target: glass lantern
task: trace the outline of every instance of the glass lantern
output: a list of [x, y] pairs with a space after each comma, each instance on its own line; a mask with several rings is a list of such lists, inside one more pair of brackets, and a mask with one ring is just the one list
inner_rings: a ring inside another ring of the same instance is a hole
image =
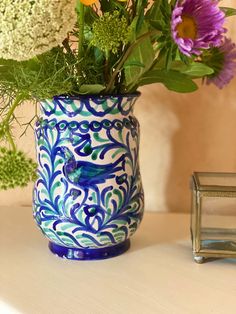
[[236, 173], [220, 173], [198, 172], [194, 172], [192, 178], [192, 204], [191, 227], [191, 231], [193, 250], [194, 260], [198, 263], [202, 263], [207, 258], [223, 258], [232, 257], [236, 258]]

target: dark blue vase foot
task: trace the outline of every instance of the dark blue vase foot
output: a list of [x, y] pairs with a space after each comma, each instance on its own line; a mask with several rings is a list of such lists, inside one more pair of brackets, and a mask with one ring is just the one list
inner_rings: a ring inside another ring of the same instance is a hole
[[125, 252], [129, 249], [130, 245], [130, 241], [129, 239], [127, 240], [114, 246], [102, 248], [94, 249], [81, 249], [65, 247], [55, 244], [56, 243], [49, 242], [49, 248], [53, 254], [58, 255], [56, 256], [60, 257], [73, 260], [96, 260], [105, 259], [117, 256]]

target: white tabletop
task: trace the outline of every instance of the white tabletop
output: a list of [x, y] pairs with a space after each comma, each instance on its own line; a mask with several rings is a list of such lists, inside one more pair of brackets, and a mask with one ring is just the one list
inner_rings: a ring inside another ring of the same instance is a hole
[[50, 253], [47, 247], [47, 241], [36, 227], [33, 221], [30, 208], [0, 208], [0, 314], [16, 313], [37, 314], [151, 314], [173, 313], [190, 314], [195, 313], [236, 314], [236, 260], [218, 260], [199, 265], [193, 262], [189, 231], [189, 215], [183, 214], [146, 213], [140, 228], [132, 238], [131, 249], [121, 256], [106, 260], [98, 261], [70, 261], [59, 258]]

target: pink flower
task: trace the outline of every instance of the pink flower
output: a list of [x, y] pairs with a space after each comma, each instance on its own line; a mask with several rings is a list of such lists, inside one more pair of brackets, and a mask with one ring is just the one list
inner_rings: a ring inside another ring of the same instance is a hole
[[[214, 84], [221, 89], [222, 88], [226, 85], [232, 80], [236, 73], [236, 46], [230, 39], [226, 38], [225, 38], [222, 45], [220, 47], [212, 49], [212, 56], [207, 60], [206, 64], [213, 68], [215, 72], [206, 79], [207, 84], [213, 83]], [[204, 63], [204, 59], [203, 57], [203, 61]]]
[[173, 40], [175, 41], [182, 53], [188, 56], [195, 55], [199, 55], [202, 53], [202, 49], [208, 49], [211, 47], [219, 46], [222, 40], [222, 34], [226, 31], [223, 27], [225, 16], [218, 6], [218, 1], [212, 0], [178, 0], [172, 13], [171, 28]]

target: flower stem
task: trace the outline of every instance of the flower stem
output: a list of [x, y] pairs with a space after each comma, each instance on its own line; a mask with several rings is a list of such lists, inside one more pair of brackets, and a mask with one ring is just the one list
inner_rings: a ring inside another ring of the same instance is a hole
[[7, 130], [6, 135], [6, 137], [9, 143], [12, 148], [13, 151], [16, 151], [16, 146], [14, 142], [13, 138], [9, 130]]
[[108, 84], [109, 80], [109, 51], [106, 51], [105, 56], [104, 72], [105, 82], [107, 82]]
[[[21, 102], [24, 98], [25, 97], [21, 94], [18, 94], [15, 99], [12, 105], [7, 114], [2, 123], [8, 127], [9, 125], [9, 123], [16, 108]], [[14, 142], [13, 138], [9, 129], [10, 128], [7, 128], [6, 133], [6, 137], [8, 141], [11, 146], [13, 151], [17, 150], [16, 149], [16, 146]]]
[[111, 77], [111, 79], [105, 91], [105, 93], [107, 93], [111, 92], [116, 78], [119, 73], [121, 70], [125, 62], [136, 47], [137, 46], [145, 39], [153, 35], [155, 35], [161, 33], [157, 30], [153, 30], [146, 33], [145, 33], [139, 37], [128, 47], [120, 61], [115, 69]]
[[15, 99], [9, 111], [8, 112], [8, 113], [4, 119], [4, 123], [8, 123], [10, 120], [14, 112], [14, 111], [16, 108], [24, 98], [22, 94], [18, 94], [15, 98]]
[[[79, 33], [78, 50], [78, 60], [80, 64], [82, 57], [83, 59], [83, 50], [84, 32], [84, 16], [85, 14], [84, 9], [84, 5], [79, 0], [79, 7], [78, 5], [79, 13]], [[81, 71], [81, 67], [79, 65], [79, 76], [82, 75]]]
[[68, 55], [73, 56], [73, 53], [69, 44], [69, 37], [67, 37], [62, 43], [63, 46], [68, 54]]

